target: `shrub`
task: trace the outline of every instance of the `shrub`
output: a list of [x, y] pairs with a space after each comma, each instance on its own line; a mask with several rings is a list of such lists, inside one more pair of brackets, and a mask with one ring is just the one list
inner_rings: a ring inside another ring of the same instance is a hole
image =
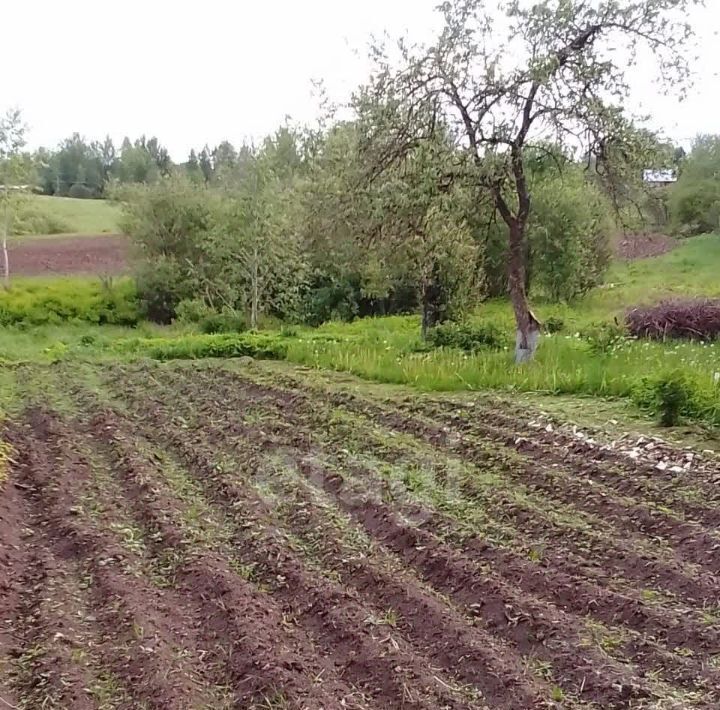
[[162, 324], [170, 324], [176, 317], [178, 304], [189, 295], [190, 285], [178, 262], [173, 259], [159, 256], [156, 260], [142, 264], [136, 272], [137, 291], [143, 315], [151, 321]]
[[81, 183], [74, 183], [70, 188], [68, 192], [68, 196], [72, 198], [89, 199], [94, 198], [95, 194], [93, 190], [87, 186]]
[[212, 313], [205, 316], [199, 323], [200, 331], [206, 334], [227, 333], [240, 333], [247, 329], [246, 319], [243, 315], [231, 310], [227, 310], [219, 313]]
[[51, 282], [35, 281], [16, 284], [9, 289], [0, 292], [0, 325], [23, 327], [62, 323], [69, 321], [80, 321], [98, 324], [135, 325], [139, 319], [139, 308], [135, 287], [131, 280], [123, 279], [115, 283], [81, 279], [59, 279]]
[[188, 298], [179, 302], [175, 309], [177, 320], [184, 323], [190, 323], [195, 324], [200, 322], [215, 312], [203, 299], [197, 298]]
[[588, 342], [591, 352], [598, 355], [605, 355], [610, 353], [625, 342], [628, 336], [626, 329], [617, 323], [613, 322], [604, 322], [592, 325], [581, 334]]
[[688, 235], [710, 232], [718, 228], [720, 221], [720, 183], [715, 179], [694, 180], [681, 178], [670, 194], [670, 208], [673, 221], [680, 232]]
[[720, 225], [720, 181], [718, 177], [720, 166], [720, 137], [716, 135], [700, 135], [694, 140], [691, 152], [685, 161], [678, 181], [670, 190], [669, 207], [671, 219], [678, 231], [687, 235], [713, 231]]
[[445, 347], [454, 348], [470, 352], [485, 348], [496, 349], [506, 346], [506, 340], [498, 327], [492, 324], [473, 325], [449, 323], [437, 326], [428, 331], [427, 340], [433, 347]]
[[551, 316], [545, 320], [544, 325], [546, 331], [550, 334], [558, 333], [564, 331], [564, 320], [559, 317]]
[[247, 333], [240, 335], [223, 334], [217, 335], [192, 335], [176, 338], [152, 338], [118, 342], [117, 349], [145, 356], [162, 361], [178, 359], [227, 358], [248, 357], [277, 360], [284, 359], [287, 353], [286, 345], [277, 337], [264, 334]]
[[683, 372], [675, 371], [652, 378], [643, 378], [636, 387], [632, 396], [638, 405], [655, 413], [660, 416], [660, 425], [668, 427], [678, 425], [682, 415], [694, 415], [700, 404], [698, 400], [696, 389]]
[[530, 271], [533, 284], [554, 301], [570, 301], [586, 293], [601, 282], [610, 260], [609, 238], [612, 227], [609, 207], [599, 188], [586, 180], [581, 171], [566, 168], [561, 175], [543, 175], [533, 188], [533, 210], [528, 232], [531, 255]]
[[661, 340], [669, 338], [677, 338], [709, 340], [720, 337], [720, 300], [702, 299], [689, 299], [685, 300], [665, 301], [653, 306], [637, 307], [626, 313], [626, 321], [629, 332], [637, 337]]
[[360, 283], [353, 278], [337, 279], [324, 275], [318, 276], [304, 295], [301, 305], [301, 319], [305, 324], [316, 327], [323, 323], [331, 320], [352, 321], [359, 314], [359, 302], [361, 298]]

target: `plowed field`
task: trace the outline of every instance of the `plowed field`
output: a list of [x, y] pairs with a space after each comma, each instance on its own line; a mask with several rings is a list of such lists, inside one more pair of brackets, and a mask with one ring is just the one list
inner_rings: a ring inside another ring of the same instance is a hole
[[534, 421], [531, 413], [481, 397], [462, 407], [448, 399], [398, 392], [386, 396], [297, 370], [218, 364], [17, 367], [2, 436], [9, 447], [0, 484], [0, 706], [20, 708], [283, 708], [302, 709], [579, 708], [720, 708], [720, 472], [711, 460], [667, 448], [667, 457], [688, 465], [656, 465]]
[[15, 276], [41, 276], [87, 274], [112, 275], [122, 273], [127, 270], [130, 247], [129, 239], [122, 235], [70, 236], [59, 236], [22, 239], [9, 247], [11, 271]]

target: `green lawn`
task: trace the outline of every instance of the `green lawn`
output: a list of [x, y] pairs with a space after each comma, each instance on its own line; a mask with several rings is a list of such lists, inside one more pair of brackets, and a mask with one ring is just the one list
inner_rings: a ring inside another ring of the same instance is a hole
[[29, 237], [35, 234], [62, 233], [85, 235], [93, 235], [105, 233], [119, 233], [120, 206], [104, 200], [82, 199], [35, 195], [29, 198], [28, 208], [33, 216], [28, 221], [29, 228], [24, 230]]

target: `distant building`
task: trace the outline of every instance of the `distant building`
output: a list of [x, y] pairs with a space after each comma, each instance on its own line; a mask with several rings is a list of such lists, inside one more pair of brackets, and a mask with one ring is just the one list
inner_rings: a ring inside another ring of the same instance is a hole
[[671, 169], [653, 170], [655, 169], [648, 169], [643, 171], [643, 182], [654, 185], [668, 185], [677, 182], [677, 174], [675, 170]]

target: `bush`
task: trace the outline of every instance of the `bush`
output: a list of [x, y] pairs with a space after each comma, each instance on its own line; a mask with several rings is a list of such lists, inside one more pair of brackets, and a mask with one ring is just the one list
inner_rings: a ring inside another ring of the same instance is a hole
[[666, 301], [656, 305], [635, 308], [626, 313], [626, 322], [629, 332], [636, 337], [660, 340], [671, 338], [681, 338], [695, 340], [708, 340], [720, 337], [720, 300], [702, 299], [689, 299], [685, 300]]
[[546, 331], [550, 334], [558, 333], [563, 331], [565, 327], [563, 318], [552, 316], [545, 320], [544, 325]]
[[203, 299], [197, 298], [188, 298], [179, 302], [175, 309], [176, 313], [176, 319], [183, 323], [197, 324], [215, 312]]
[[169, 324], [176, 318], [178, 304], [188, 297], [191, 287], [187, 278], [178, 262], [170, 258], [158, 257], [155, 261], [143, 263], [136, 272], [136, 278], [138, 295], [142, 312], [147, 319], [160, 324]]
[[533, 209], [528, 231], [528, 237], [531, 251], [530, 270], [533, 285], [554, 301], [572, 301], [601, 283], [610, 261], [609, 237], [612, 229], [609, 207], [600, 190], [586, 180], [582, 172], [567, 167], [561, 175], [547, 175], [542, 177], [533, 188]]
[[492, 324], [473, 325], [449, 323], [437, 326], [428, 331], [427, 340], [434, 347], [446, 347], [459, 349], [468, 352], [473, 352], [484, 348], [497, 349], [506, 346], [506, 340], [498, 327]]
[[91, 199], [95, 197], [95, 193], [92, 189], [85, 185], [81, 183], [74, 183], [70, 188], [68, 192], [68, 196], [72, 198]]
[[698, 135], [694, 141], [691, 152], [684, 162], [678, 182], [671, 188], [669, 200], [669, 209], [672, 222], [680, 234], [688, 235], [714, 231], [720, 226], [720, 160], [720, 135]]
[[606, 355], [610, 353], [625, 342], [628, 336], [626, 329], [620, 325], [614, 322], [604, 322], [592, 325], [581, 334], [588, 342], [591, 352], [598, 355]]
[[223, 334], [219, 335], [192, 335], [176, 338], [152, 338], [118, 342], [117, 349], [163, 361], [178, 359], [227, 358], [248, 357], [263, 359], [280, 360], [286, 357], [287, 347], [279, 338], [265, 334], [248, 333], [240, 335]]
[[59, 279], [51, 282], [35, 281], [13, 285], [9, 290], [0, 291], [0, 325], [24, 327], [48, 324], [58, 324], [69, 321], [79, 321], [93, 323], [131, 326], [137, 324], [140, 316], [136, 290], [131, 280], [123, 279], [115, 283], [80, 279]]
[[229, 310], [218, 313], [212, 313], [206, 316], [199, 322], [199, 326], [202, 333], [208, 334], [225, 333], [240, 333], [247, 329], [246, 319], [243, 315]]
[[359, 315], [359, 303], [361, 296], [360, 284], [351, 278], [343, 279], [335, 279], [329, 276], [317, 276], [303, 297], [300, 309], [301, 313], [300, 317], [305, 324], [316, 327], [330, 320], [352, 321]]
[[720, 181], [712, 179], [695, 180], [691, 177], [682, 177], [673, 189], [670, 198], [670, 209], [673, 222], [676, 228], [685, 235], [699, 234], [714, 231], [720, 224]]
[[682, 372], [678, 371], [664, 374], [654, 378], [643, 378], [635, 389], [633, 397], [638, 405], [659, 415], [661, 425], [668, 427], [678, 425], [682, 415], [695, 415], [700, 405], [696, 388]]

